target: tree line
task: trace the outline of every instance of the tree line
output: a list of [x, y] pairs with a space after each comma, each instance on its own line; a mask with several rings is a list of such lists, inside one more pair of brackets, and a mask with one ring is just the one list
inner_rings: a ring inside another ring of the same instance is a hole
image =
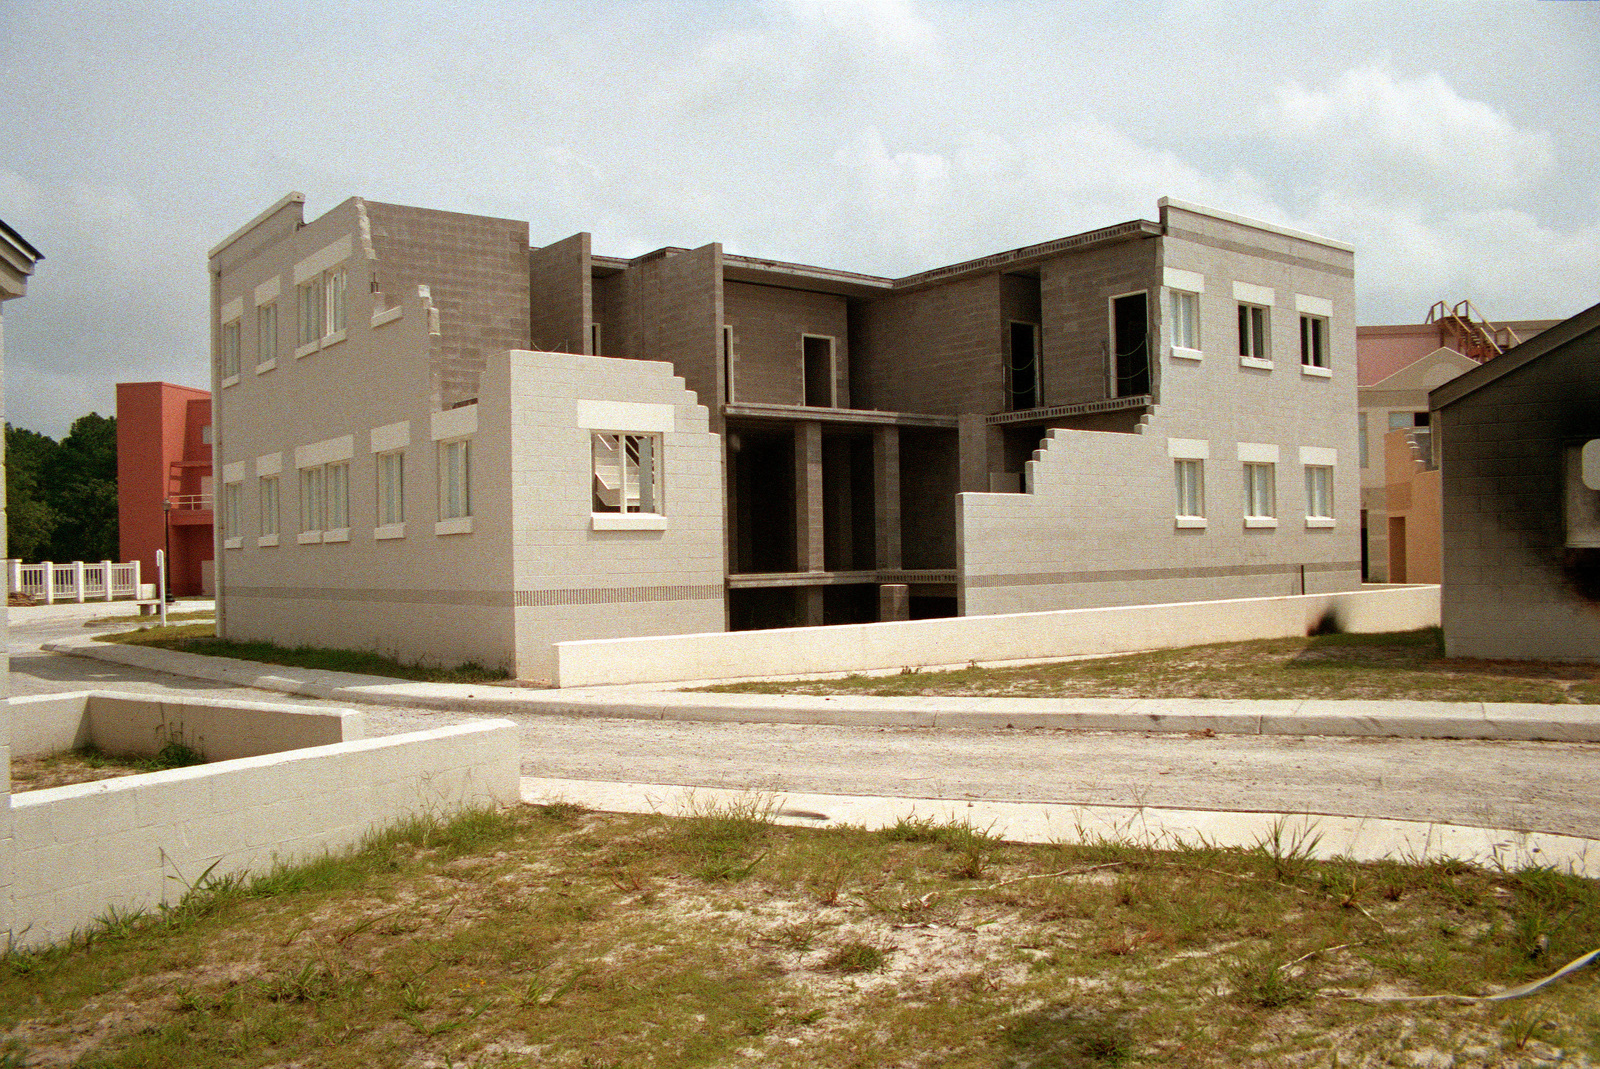
[[34, 431], [5, 424], [5, 483], [7, 506], [7, 555], [29, 562], [119, 559], [116, 420], [92, 412], [75, 420], [61, 442]]

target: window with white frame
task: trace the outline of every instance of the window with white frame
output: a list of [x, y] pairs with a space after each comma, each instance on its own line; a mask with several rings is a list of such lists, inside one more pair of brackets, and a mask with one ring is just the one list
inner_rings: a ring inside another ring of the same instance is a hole
[[652, 433], [593, 432], [592, 437], [592, 460], [593, 513], [609, 513], [664, 514], [662, 490], [661, 435]]
[[346, 304], [347, 272], [341, 267], [329, 271], [324, 275], [323, 288], [325, 305], [324, 312], [324, 336], [341, 334], [347, 326]]
[[240, 374], [240, 321], [236, 319], [222, 326], [221, 349], [221, 374], [224, 379], [236, 377]]
[[302, 346], [320, 341], [324, 333], [324, 301], [323, 280], [321, 275], [316, 275], [301, 283], [297, 289], [298, 298], [299, 326], [296, 344]]
[[242, 543], [242, 496], [243, 484], [239, 482], [227, 482], [223, 489], [223, 521], [224, 543], [226, 548], [238, 548]]
[[279, 477], [275, 475], [259, 477], [259, 534], [261, 538], [275, 538], [279, 533]]
[[1171, 343], [1174, 347], [1198, 352], [1201, 348], [1201, 340], [1199, 318], [1199, 294], [1177, 290], [1170, 291], [1171, 323], [1172, 332]]
[[1175, 459], [1174, 464], [1176, 499], [1176, 516], [1181, 519], [1203, 519], [1205, 515], [1204, 486], [1204, 462], [1199, 459]]
[[1301, 362], [1304, 367], [1325, 369], [1329, 367], [1327, 349], [1327, 320], [1319, 316], [1300, 315]]
[[1268, 335], [1269, 318], [1267, 307], [1240, 302], [1238, 306], [1238, 331], [1239, 355], [1243, 359], [1269, 363], [1271, 359]]
[[1257, 520], [1276, 519], [1275, 494], [1275, 464], [1246, 462], [1243, 466], [1245, 516], [1247, 520]]
[[376, 457], [378, 526], [391, 527], [404, 522], [404, 453], [398, 450], [380, 454]]
[[323, 482], [325, 495], [324, 514], [325, 529], [333, 531], [347, 529], [349, 525], [349, 462], [338, 462], [325, 465]]
[[277, 318], [277, 305], [275, 301], [258, 307], [256, 312], [257, 322], [257, 364], [261, 365], [275, 361], [278, 347]]
[[1306, 499], [1306, 515], [1308, 519], [1333, 519], [1333, 467], [1318, 465], [1307, 465], [1305, 469]]
[[471, 516], [471, 480], [470, 439], [461, 439], [438, 442], [439, 502], [439, 515], [442, 520], [463, 519]]
[[300, 526], [302, 534], [319, 534], [324, 528], [323, 466], [317, 465], [300, 469], [299, 474], [300, 504]]

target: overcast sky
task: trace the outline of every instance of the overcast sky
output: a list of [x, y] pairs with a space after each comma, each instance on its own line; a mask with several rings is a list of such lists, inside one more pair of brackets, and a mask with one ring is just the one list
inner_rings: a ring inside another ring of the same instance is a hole
[[535, 245], [588, 229], [597, 253], [623, 256], [720, 240], [729, 251], [894, 276], [1135, 218], [1154, 219], [1163, 194], [1313, 231], [1355, 244], [1360, 322], [1420, 322], [1434, 300], [1470, 298], [1492, 319], [1567, 317], [1600, 299], [1600, 3], [1066, 3], [950, 0], [421, 4], [235, 0], [225, 5], [0, 1], [0, 215], [46, 255], [25, 299], [5, 309], [6, 407], [12, 423], [59, 437], [77, 414], [114, 411], [114, 382], [159, 379], [207, 387], [207, 249], [289, 191], [304, 191], [310, 218], [352, 196], [528, 220]]

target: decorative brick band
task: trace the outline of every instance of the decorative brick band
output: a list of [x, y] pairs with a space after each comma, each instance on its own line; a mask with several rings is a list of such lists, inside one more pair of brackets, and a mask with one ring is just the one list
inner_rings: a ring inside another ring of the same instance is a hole
[[508, 608], [512, 602], [509, 592], [494, 591], [358, 588], [231, 586], [227, 588], [227, 597], [290, 600], [311, 600], [337, 602], [362, 602], [419, 605], [446, 605]]
[[1271, 564], [1176, 568], [1108, 570], [1067, 573], [1047, 573], [969, 576], [965, 585], [969, 588], [1148, 581], [1181, 579], [1226, 578], [1257, 576], [1298, 576], [1302, 567], [1306, 575], [1360, 570], [1359, 561], [1344, 562], [1309, 562], [1303, 565], [1289, 564]]
[[519, 590], [514, 593], [514, 607], [544, 607], [695, 600], [722, 600], [725, 591], [722, 584], [550, 589], [546, 590]]

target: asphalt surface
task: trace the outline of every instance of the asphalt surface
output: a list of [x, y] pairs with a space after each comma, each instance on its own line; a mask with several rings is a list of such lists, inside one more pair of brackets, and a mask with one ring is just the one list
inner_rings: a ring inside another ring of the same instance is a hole
[[[1039, 730], [978, 730], [619, 719], [516, 714], [523, 745], [523, 774], [529, 777], [885, 796], [1325, 814], [1534, 830], [1600, 839], [1600, 744], [1268, 735], [1227, 735]], [[86, 633], [80, 620], [29, 620], [13, 612], [10, 635], [12, 695], [91, 689], [160, 692], [306, 705], [338, 705], [40, 651], [40, 644]], [[390, 734], [476, 718], [471, 714], [365, 705], [369, 735]]]

